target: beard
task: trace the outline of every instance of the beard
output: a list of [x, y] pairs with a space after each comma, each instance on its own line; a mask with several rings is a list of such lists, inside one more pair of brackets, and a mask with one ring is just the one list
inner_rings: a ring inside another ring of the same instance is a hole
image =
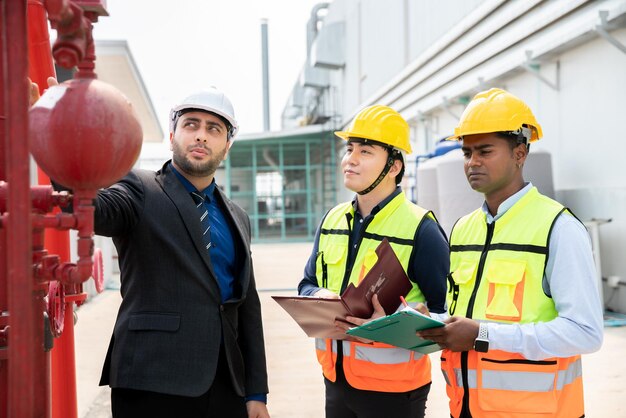
[[187, 152], [195, 148], [202, 147], [208, 154], [209, 160], [202, 162], [193, 161], [186, 157], [182, 148], [178, 143], [174, 142], [172, 143], [173, 157], [173, 161], [179, 169], [190, 176], [199, 177], [213, 176], [222, 161], [223, 161], [228, 148], [226, 147], [217, 154], [213, 154], [212, 150], [209, 149], [200, 145], [193, 145], [187, 148]]

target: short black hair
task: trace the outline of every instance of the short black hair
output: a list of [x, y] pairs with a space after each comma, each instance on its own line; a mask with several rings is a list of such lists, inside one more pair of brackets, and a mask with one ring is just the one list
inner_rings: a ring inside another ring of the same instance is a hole
[[508, 132], [495, 132], [496, 135], [501, 138], [507, 140], [507, 141], [512, 152], [515, 148], [520, 145], [526, 145], [527, 150], [529, 151], [530, 145], [522, 134], [512, 132]]
[[389, 145], [379, 141], [367, 138], [355, 137], [350, 136], [347, 140], [348, 143], [355, 143], [371, 145], [376, 145], [381, 147], [385, 149], [389, 149]]

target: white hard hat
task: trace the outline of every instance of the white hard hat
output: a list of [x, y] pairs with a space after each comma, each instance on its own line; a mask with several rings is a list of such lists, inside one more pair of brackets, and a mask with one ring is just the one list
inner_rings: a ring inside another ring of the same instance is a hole
[[170, 131], [174, 132], [175, 124], [179, 111], [186, 109], [198, 109], [214, 113], [222, 117], [228, 121], [232, 127], [229, 138], [233, 137], [238, 130], [238, 124], [235, 118], [234, 109], [230, 100], [220, 91], [212, 85], [208, 90], [204, 90], [193, 94], [187, 97], [179, 104], [171, 109], [169, 117], [170, 125]]

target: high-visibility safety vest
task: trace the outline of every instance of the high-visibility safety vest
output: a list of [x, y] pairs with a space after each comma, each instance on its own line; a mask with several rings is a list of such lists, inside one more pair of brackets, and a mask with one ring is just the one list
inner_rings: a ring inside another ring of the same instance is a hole
[[[316, 261], [316, 274], [319, 285], [340, 295], [343, 281], [357, 285], [377, 260], [375, 250], [383, 238], [387, 238], [406, 273], [412, 251], [416, 234], [423, 219], [427, 216], [434, 220], [434, 216], [430, 213], [407, 200], [402, 191], [382, 208], [369, 223], [363, 225], [363, 231], [352, 270], [347, 271], [348, 247], [352, 221], [354, 217], [354, 210], [351, 201], [341, 204], [332, 209], [325, 218], [320, 231], [319, 248]], [[354, 342], [343, 341], [342, 346], [344, 374], [348, 383], [354, 388], [382, 392], [405, 392], [418, 388], [431, 382], [431, 367], [429, 357], [416, 352], [395, 347], [382, 343], [365, 344]], [[316, 339], [316, 355], [322, 367], [324, 376], [331, 381], [336, 381], [337, 341], [329, 339]], [[406, 298], [407, 302], [416, 304], [425, 300], [421, 290], [414, 284]]]
[[[533, 187], [499, 219], [487, 225], [485, 214], [479, 209], [460, 219], [454, 227], [450, 238], [451, 260], [448, 295], [449, 315], [463, 316], [477, 320], [513, 324], [548, 322], [558, 316], [553, 299], [544, 293], [542, 282], [548, 255], [550, 232], [557, 217], [568, 209], [541, 194]], [[580, 417], [584, 415], [581, 358], [577, 356], [532, 361], [518, 354], [497, 350], [480, 353], [473, 350], [466, 352], [453, 352], [444, 350], [440, 359], [450, 403], [450, 414], [456, 418], [469, 411], [474, 418]]]

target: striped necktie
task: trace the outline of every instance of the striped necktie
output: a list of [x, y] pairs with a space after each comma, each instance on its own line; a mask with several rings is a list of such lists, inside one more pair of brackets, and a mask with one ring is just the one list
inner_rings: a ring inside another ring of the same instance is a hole
[[200, 215], [200, 222], [202, 226], [203, 234], [203, 241], [205, 245], [207, 251], [212, 247], [210, 228], [211, 228], [208, 211], [204, 203], [205, 197], [195, 191], [190, 193], [196, 205], [197, 209]]

